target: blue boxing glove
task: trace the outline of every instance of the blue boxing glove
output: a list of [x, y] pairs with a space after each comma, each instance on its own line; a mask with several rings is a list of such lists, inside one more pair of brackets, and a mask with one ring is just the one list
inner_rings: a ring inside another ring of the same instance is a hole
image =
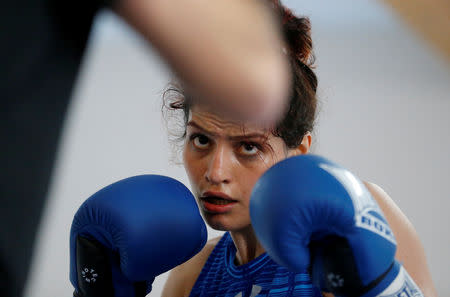
[[324, 158], [313, 155], [301, 155], [281, 161], [268, 170], [258, 181], [253, 190], [250, 202], [250, 214], [253, 227], [258, 238], [268, 253], [275, 261], [293, 271], [311, 270], [313, 282], [324, 291], [331, 292], [336, 296], [362, 296], [366, 297], [379, 296], [423, 296], [417, 286], [394, 257], [396, 249], [396, 240], [381, 210], [361, 181], [346, 169]]
[[84, 202], [75, 215], [72, 223], [70, 239], [70, 279], [75, 289], [74, 297], [143, 297], [151, 291], [151, 284], [156, 276], [186, 261], [200, 251], [207, 241], [206, 227], [200, 215], [194, 198], [188, 189], [181, 183], [171, 178], [157, 175], [141, 175], [121, 180], [100, 190]]

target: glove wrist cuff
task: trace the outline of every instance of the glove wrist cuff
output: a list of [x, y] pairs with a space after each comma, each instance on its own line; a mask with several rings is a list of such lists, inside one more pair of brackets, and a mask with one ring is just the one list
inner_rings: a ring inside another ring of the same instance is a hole
[[390, 270], [380, 283], [373, 289], [368, 292], [360, 297], [378, 297], [401, 296], [422, 297], [424, 296], [418, 287], [414, 282], [407, 272], [399, 262], [395, 261], [392, 268]]

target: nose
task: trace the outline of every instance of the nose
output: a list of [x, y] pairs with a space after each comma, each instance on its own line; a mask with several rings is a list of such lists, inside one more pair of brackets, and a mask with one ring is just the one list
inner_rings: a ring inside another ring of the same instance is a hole
[[205, 177], [207, 181], [213, 184], [226, 184], [230, 183], [231, 179], [230, 168], [231, 164], [229, 156], [228, 157], [229, 153], [224, 146], [217, 146], [213, 152], [212, 152], [208, 161], [209, 162], [207, 171], [206, 172]]

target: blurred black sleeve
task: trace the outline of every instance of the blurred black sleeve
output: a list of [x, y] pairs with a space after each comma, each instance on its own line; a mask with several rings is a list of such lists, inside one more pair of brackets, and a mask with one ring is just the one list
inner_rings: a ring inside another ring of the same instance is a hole
[[0, 179], [0, 295], [5, 297], [22, 296], [29, 270], [36, 235], [45, 203], [59, 140], [72, 91], [88, 40], [94, 18], [98, 11], [110, 3], [82, 0], [78, 1], [50, 0], [34, 0], [24, 1], [10, 0], [2, 2], [0, 12], [0, 135], [1, 142], [0, 153], [1, 174]]

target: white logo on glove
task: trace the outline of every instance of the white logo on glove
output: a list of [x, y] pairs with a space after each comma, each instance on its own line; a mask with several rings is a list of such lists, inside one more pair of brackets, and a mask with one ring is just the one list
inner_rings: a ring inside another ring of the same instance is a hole
[[[352, 201], [355, 215], [354, 216], [356, 226], [368, 230], [381, 236], [395, 245], [396, 241], [394, 236], [390, 228], [385, 221], [383, 213], [377, 204], [376, 204], [371, 195], [363, 184], [350, 172], [342, 168], [331, 166], [327, 164], [320, 164], [319, 166], [337, 179], [343, 185]], [[378, 216], [373, 214], [374, 213], [378, 214]]]
[[336, 275], [333, 273], [329, 273], [327, 276], [328, 281], [331, 285], [331, 286], [335, 288], [340, 287], [342, 287], [344, 284], [344, 280], [340, 275]]
[[90, 268], [83, 268], [81, 272], [82, 278], [88, 283], [95, 283], [97, 279], [98, 275], [95, 271], [94, 269]]

